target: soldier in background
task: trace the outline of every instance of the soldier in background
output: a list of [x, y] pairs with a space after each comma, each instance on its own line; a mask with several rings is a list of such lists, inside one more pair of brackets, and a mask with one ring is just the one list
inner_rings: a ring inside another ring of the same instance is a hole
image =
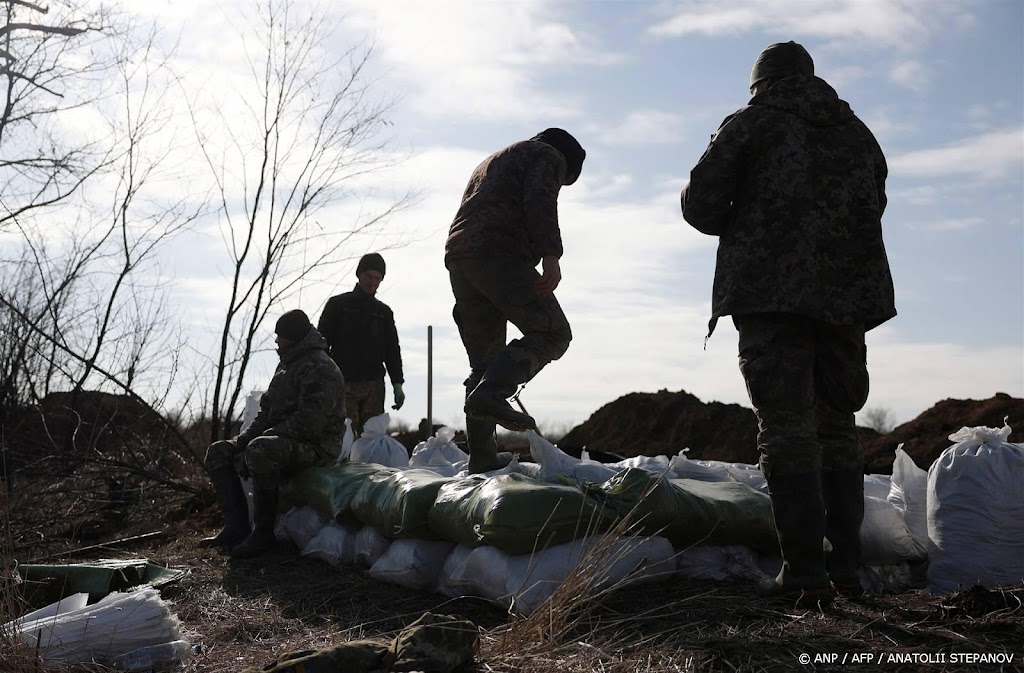
[[385, 261], [379, 253], [368, 253], [361, 258], [356, 267], [357, 284], [352, 291], [331, 297], [328, 301], [318, 323], [318, 329], [328, 343], [330, 354], [344, 375], [346, 390], [346, 407], [357, 437], [367, 419], [384, 413], [385, 401], [385, 367], [392, 383], [394, 402], [392, 409], [400, 409], [405, 402], [404, 382], [401, 353], [393, 312], [388, 306], [375, 297], [386, 271]]
[[[339, 454], [344, 431], [345, 405], [344, 379], [337, 366], [327, 353], [327, 344], [302, 310], [292, 310], [281, 316], [275, 327], [280, 362], [266, 391], [261, 397], [259, 411], [252, 423], [234, 439], [215, 442], [208, 449], [205, 459], [226, 523], [220, 533], [199, 543], [201, 547], [231, 546], [233, 556], [243, 558], [259, 555], [272, 547], [281, 479], [307, 467], [333, 464]], [[254, 525], [250, 531], [247, 502], [238, 476], [251, 477], [253, 484]]]
[[[768, 483], [784, 565], [778, 576], [761, 584], [761, 593], [807, 603], [831, 600], [834, 591], [858, 595], [859, 533], [863, 515], [863, 454], [853, 417], [868, 397], [865, 332], [895, 316], [893, 285], [882, 236], [881, 219], [886, 203], [887, 164], [872, 133], [827, 83], [814, 75], [813, 59], [801, 45], [789, 42], [770, 45], [758, 56], [750, 76], [750, 103], [724, 120], [680, 195], [684, 219], [700, 232], [719, 237], [709, 338], [720, 316], [731, 315], [739, 334], [739, 363], [759, 425], [758, 444], [761, 468]], [[826, 557], [821, 540], [827, 535], [833, 549]]]
[[[453, 315], [468, 356], [471, 372], [465, 383], [469, 472], [497, 470], [510, 462], [511, 454], [496, 451], [495, 423], [512, 430], [536, 429], [535, 419], [512, 408], [507, 400], [515, 394], [519, 385], [530, 381], [545, 365], [565, 354], [571, 339], [570, 325], [553, 293], [561, 279], [559, 260], [563, 252], [557, 212], [557, 199], [561, 187], [572, 184], [579, 178], [586, 152], [571, 134], [559, 128], [550, 128], [530, 139], [512, 144], [488, 157], [473, 171], [446, 241], [445, 258], [455, 302]], [[506, 345], [507, 322], [514, 324], [524, 336]], [[542, 264], [542, 274], [535, 269]]]

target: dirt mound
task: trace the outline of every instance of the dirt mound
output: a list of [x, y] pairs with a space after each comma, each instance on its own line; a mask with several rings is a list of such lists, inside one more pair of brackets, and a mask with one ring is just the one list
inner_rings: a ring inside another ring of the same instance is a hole
[[[558, 444], [565, 450], [587, 449], [616, 453], [626, 457], [641, 455], [674, 455], [684, 448], [690, 448], [687, 457], [754, 464], [758, 458], [756, 446], [757, 422], [752, 409], [738, 405], [715, 402], [705, 403], [685, 391], [673, 392], [662, 390], [655, 393], [630, 393], [602, 407], [585, 422], [571, 430]], [[1014, 398], [1004, 393], [999, 393], [987, 400], [943, 400], [913, 420], [884, 435], [867, 428], [858, 428], [865, 451], [868, 473], [890, 473], [898, 444], [925, 470], [950, 444], [949, 435], [964, 426], [1002, 427], [1004, 416], [1015, 429], [1009, 440], [1013, 442], [1024, 442], [1024, 399]]]
[[992, 398], [981, 400], [946, 399], [939, 402], [913, 420], [899, 426], [886, 435], [861, 436], [870, 473], [891, 473], [896, 448], [903, 443], [903, 449], [920, 468], [927, 469], [951, 443], [948, 436], [961, 428], [982, 426], [998, 428], [1004, 427], [1004, 417], [1013, 430], [1008, 441], [1016, 443], [1024, 442], [1024, 399], [1015, 398], [1005, 393], [996, 393]]
[[757, 423], [752, 410], [738, 405], [715, 402], [705, 403], [685, 391], [673, 392], [662, 390], [655, 393], [630, 393], [602, 407], [585, 422], [571, 430], [558, 444], [564, 450], [584, 448], [619, 454], [627, 458], [642, 455], [674, 455], [688, 447], [687, 457], [749, 463], [757, 461], [756, 439]]

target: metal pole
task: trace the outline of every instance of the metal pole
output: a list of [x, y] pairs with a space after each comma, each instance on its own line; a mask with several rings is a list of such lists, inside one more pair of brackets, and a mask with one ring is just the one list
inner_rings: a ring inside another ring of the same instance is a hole
[[425, 439], [429, 438], [433, 433], [432, 402], [432, 347], [433, 343], [432, 330], [432, 325], [428, 325], [428, 332], [427, 336], [428, 342], [427, 361], [427, 434]]

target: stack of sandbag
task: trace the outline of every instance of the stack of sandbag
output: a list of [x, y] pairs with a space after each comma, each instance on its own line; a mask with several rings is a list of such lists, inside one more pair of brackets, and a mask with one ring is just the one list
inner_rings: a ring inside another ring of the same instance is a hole
[[1024, 446], [1007, 442], [1012, 429], [1007, 425], [1000, 429], [981, 427], [965, 427], [948, 437], [953, 442], [932, 465], [928, 473], [927, 518], [929, 545], [928, 588], [934, 593], [949, 593], [978, 584], [988, 588], [1018, 584], [1024, 580]]
[[65, 666], [95, 663], [110, 666], [123, 671], [163, 671], [182, 667], [191, 658], [191, 647], [183, 637], [179, 621], [154, 587], [143, 587], [130, 592], [116, 592], [109, 594], [93, 605], [86, 605], [88, 595], [84, 593], [74, 595], [4, 626], [4, 632], [17, 635], [37, 653], [45, 666]]

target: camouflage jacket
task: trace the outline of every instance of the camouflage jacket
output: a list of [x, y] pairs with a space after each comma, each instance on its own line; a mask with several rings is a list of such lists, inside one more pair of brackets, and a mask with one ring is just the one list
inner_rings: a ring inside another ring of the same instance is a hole
[[280, 362], [266, 391], [261, 397], [257, 416], [238, 438], [240, 444], [246, 444], [258, 435], [274, 435], [316, 445], [335, 445], [344, 432], [345, 409], [344, 380], [340, 370], [327, 353], [327, 343], [316, 329], [311, 328], [308, 334], [296, 344], [281, 351]]
[[794, 313], [832, 324], [863, 323], [868, 330], [895, 316], [894, 289], [882, 237], [881, 218], [886, 205], [885, 184], [888, 169], [881, 149], [870, 131], [826, 82], [816, 77], [790, 77], [751, 99], [748, 105], [726, 118], [692, 173], [681, 197], [683, 216], [696, 230], [719, 237], [710, 331], [720, 316], [766, 312]]
[[348, 382], [358, 382], [384, 379], [385, 367], [393, 384], [402, 384], [404, 379], [399, 339], [392, 310], [387, 305], [362, 290], [357, 284], [353, 291], [330, 297], [318, 322], [318, 329], [329, 345], [329, 352]]
[[535, 266], [543, 256], [561, 257], [563, 250], [557, 215], [557, 198], [567, 170], [566, 160], [558, 150], [542, 142], [530, 140], [515, 143], [491, 155], [476, 168], [469, 181], [447, 239], [445, 261], [462, 258], [512, 257], [529, 261]]

